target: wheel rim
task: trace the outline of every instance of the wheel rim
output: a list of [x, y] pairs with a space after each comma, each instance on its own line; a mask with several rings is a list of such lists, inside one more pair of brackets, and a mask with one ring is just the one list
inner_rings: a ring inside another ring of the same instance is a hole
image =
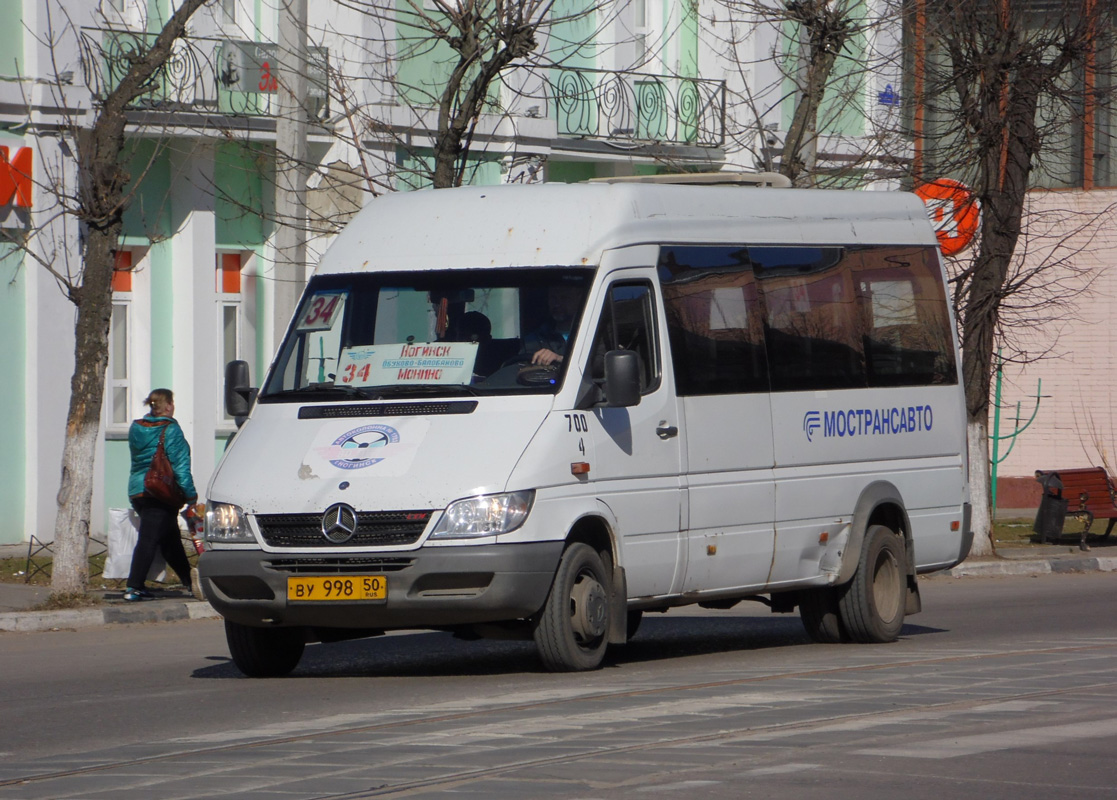
[[571, 627], [576, 641], [583, 646], [592, 644], [604, 635], [607, 623], [607, 597], [604, 587], [592, 572], [585, 571], [578, 574], [571, 592]]
[[882, 550], [878, 556], [873, 575], [873, 584], [872, 588], [874, 605], [881, 620], [886, 623], [890, 622], [896, 618], [900, 611], [901, 597], [900, 568], [893, 554], [887, 550]]

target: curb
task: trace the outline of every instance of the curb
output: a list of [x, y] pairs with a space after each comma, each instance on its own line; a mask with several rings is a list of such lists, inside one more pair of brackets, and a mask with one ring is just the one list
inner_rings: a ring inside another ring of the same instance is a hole
[[177, 601], [157, 600], [135, 605], [50, 611], [25, 611], [0, 613], [0, 631], [19, 632], [46, 631], [95, 627], [104, 625], [146, 623], [219, 618], [219, 614], [205, 601]]
[[1024, 575], [1062, 574], [1117, 571], [1117, 557], [1081, 557], [1079, 558], [1059, 558], [1028, 560], [996, 560], [965, 562], [955, 567], [935, 574], [950, 577], [1019, 576]]

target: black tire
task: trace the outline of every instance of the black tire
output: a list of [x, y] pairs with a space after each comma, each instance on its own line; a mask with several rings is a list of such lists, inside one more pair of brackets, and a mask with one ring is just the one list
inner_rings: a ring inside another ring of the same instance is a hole
[[305, 647], [304, 631], [300, 628], [263, 628], [247, 626], [225, 620], [226, 638], [234, 663], [246, 676], [256, 678], [279, 677], [287, 675], [297, 666]]
[[903, 539], [885, 526], [873, 525], [866, 532], [856, 573], [839, 600], [841, 622], [852, 641], [862, 643], [883, 643], [896, 641], [904, 622], [906, 592], [906, 559]]
[[799, 607], [801, 620], [808, 635], [813, 641], [820, 643], [839, 643], [849, 641], [849, 636], [841, 622], [838, 591], [829, 587], [802, 590], [799, 599]]
[[609, 574], [595, 549], [581, 543], [573, 543], [563, 553], [547, 599], [533, 627], [533, 637], [544, 666], [548, 671], [561, 672], [591, 670], [599, 666], [606, 652], [611, 591]]

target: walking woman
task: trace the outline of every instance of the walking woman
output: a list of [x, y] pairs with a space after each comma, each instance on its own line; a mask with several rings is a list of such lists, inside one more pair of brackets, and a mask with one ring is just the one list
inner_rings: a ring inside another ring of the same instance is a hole
[[197, 499], [197, 493], [192, 479], [190, 449], [181, 428], [173, 416], [175, 408], [173, 394], [170, 389], [154, 389], [143, 402], [150, 407], [150, 413], [132, 423], [129, 433], [131, 464], [128, 488], [131, 503], [141, 519], [138, 539], [133, 555], [124, 600], [131, 602], [152, 599], [152, 595], [145, 589], [145, 581], [157, 551], [161, 551], [166, 562], [175, 573], [187, 591], [191, 590], [190, 566], [181, 540], [177, 518], [179, 510], [145, 494], [144, 481], [161, 438], [165, 433], [164, 450], [172, 466], [177, 484], [184, 491], [186, 503], [193, 505]]

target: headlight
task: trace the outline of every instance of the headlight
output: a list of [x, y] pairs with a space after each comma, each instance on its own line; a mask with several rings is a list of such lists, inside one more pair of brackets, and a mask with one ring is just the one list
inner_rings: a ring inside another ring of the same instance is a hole
[[432, 533], [430, 538], [466, 538], [492, 536], [510, 532], [521, 526], [529, 513], [534, 497], [534, 491], [523, 491], [503, 494], [482, 496], [455, 501], [448, 506]]
[[206, 508], [204, 530], [204, 538], [206, 542], [221, 543], [255, 543], [255, 539], [249, 529], [243, 510], [238, 506], [224, 503], [208, 502]]

